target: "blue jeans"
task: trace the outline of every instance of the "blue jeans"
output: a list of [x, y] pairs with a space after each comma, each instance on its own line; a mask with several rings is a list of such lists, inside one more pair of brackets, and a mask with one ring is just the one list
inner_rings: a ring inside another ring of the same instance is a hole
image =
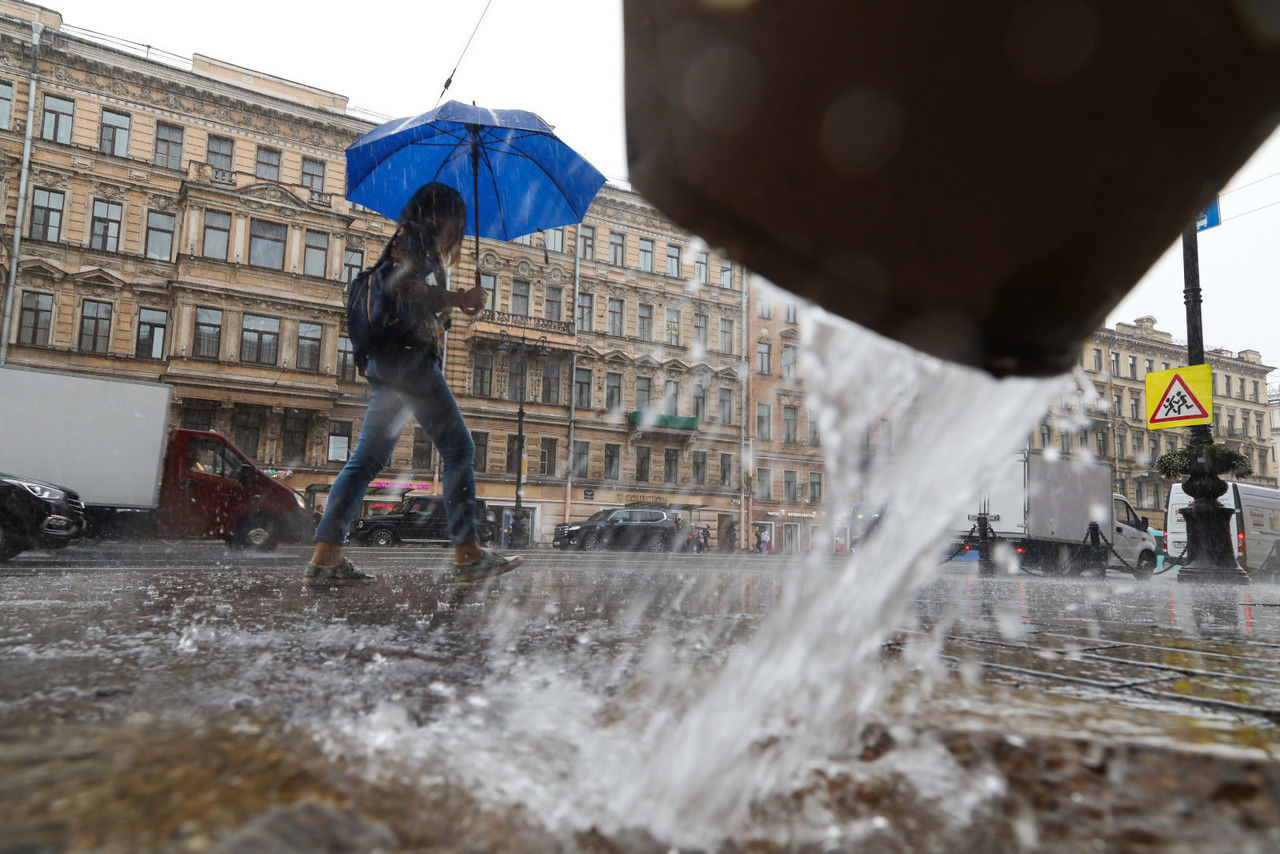
[[459, 407], [443, 376], [437, 357], [419, 350], [404, 349], [371, 358], [366, 371], [371, 385], [370, 401], [356, 446], [333, 485], [321, 519], [312, 538], [317, 542], [345, 543], [353, 519], [373, 478], [387, 466], [411, 414], [415, 416], [440, 453], [443, 469], [443, 496], [452, 544], [458, 545], [478, 540], [474, 466], [475, 446]]

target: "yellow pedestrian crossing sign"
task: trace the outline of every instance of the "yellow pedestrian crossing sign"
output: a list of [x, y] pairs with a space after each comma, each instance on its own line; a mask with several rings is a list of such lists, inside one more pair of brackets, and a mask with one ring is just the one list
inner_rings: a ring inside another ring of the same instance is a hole
[[1149, 429], [1202, 425], [1212, 423], [1212, 374], [1210, 365], [1204, 364], [1146, 374], [1147, 421]]

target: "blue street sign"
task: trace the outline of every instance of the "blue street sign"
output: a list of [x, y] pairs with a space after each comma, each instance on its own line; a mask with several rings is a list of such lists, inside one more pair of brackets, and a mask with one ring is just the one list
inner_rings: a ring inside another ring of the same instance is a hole
[[1197, 219], [1196, 228], [1197, 232], [1220, 225], [1221, 221], [1219, 207], [1219, 199], [1215, 196], [1214, 200], [1201, 212]]

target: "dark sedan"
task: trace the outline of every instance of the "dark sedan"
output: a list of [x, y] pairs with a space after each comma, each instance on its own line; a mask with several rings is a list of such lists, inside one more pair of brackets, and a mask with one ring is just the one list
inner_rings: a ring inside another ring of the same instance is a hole
[[584, 521], [563, 524], [556, 526], [553, 542], [555, 548], [575, 548], [589, 551], [603, 549], [641, 550], [652, 552], [675, 551], [682, 549], [685, 545], [690, 528], [675, 512], [669, 509], [653, 507], [629, 507], [600, 510]]

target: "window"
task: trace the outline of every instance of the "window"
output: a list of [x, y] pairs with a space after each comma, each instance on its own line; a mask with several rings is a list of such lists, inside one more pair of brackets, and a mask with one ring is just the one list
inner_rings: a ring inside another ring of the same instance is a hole
[[281, 443], [281, 455], [283, 463], [298, 464], [304, 461], [308, 432], [308, 417], [303, 411], [295, 409], [286, 409], [282, 420]]
[[485, 310], [494, 310], [496, 297], [496, 279], [494, 275], [490, 274], [482, 273], [480, 277], [481, 285], [485, 292]]
[[1140, 419], [1140, 400], [1137, 394], [1131, 394], [1129, 398], [1130, 410], [1130, 415], [1131, 419], [1138, 420]]
[[1051, 430], [1049, 426], [1042, 424], [1040, 427], [1040, 444], [1042, 449], [1048, 449], [1051, 439]]
[[544, 246], [548, 251], [563, 252], [565, 235], [563, 227], [559, 227], [548, 230], [544, 233]]
[[792, 406], [785, 406], [783, 409], [783, 425], [784, 429], [783, 440], [785, 443], [794, 444], [798, 441], [798, 411], [796, 407]]
[[624, 333], [624, 300], [616, 298], [609, 298], [607, 306], [607, 328], [608, 334], [621, 337]]
[[182, 169], [183, 127], [162, 122], [157, 122], [154, 152], [154, 163], [159, 166], [175, 169]]
[[694, 385], [692, 398], [693, 408], [693, 417], [700, 421], [706, 419], [706, 386], [699, 382]]
[[757, 438], [768, 441], [771, 440], [771, 408], [769, 404], [757, 403], [756, 434]]
[[1137, 356], [1130, 355], [1128, 358], [1128, 366], [1129, 378], [1133, 379], [1137, 378]]
[[734, 352], [733, 345], [733, 320], [730, 318], [721, 318], [719, 326], [719, 349], [722, 353], [731, 354]]
[[301, 169], [301, 184], [314, 192], [320, 193], [324, 191], [326, 166], [324, 162], [315, 158], [303, 157]]
[[1241, 376], [1238, 380], [1238, 397], [1244, 400], [1245, 396], [1245, 391], [1246, 379]]
[[637, 323], [637, 337], [643, 340], [652, 340], [653, 306], [645, 304], [640, 304], [638, 308]]
[[30, 292], [24, 292], [22, 297], [19, 320], [18, 344], [41, 346], [48, 346], [51, 325], [53, 298], [51, 294]]
[[221, 345], [220, 341], [222, 326], [223, 314], [221, 310], [197, 307], [193, 343], [193, 353], [194, 357], [215, 359], [219, 357]]
[[300, 322], [298, 326], [298, 333], [296, 363], [297, 369], [307, 371], [319, 371], [322, 340], [322, 325], [308, 322]]
[[1148, 374], [1154, 372], [1154, 361], [1151, 359], [1145, 359], [1144, 365], [1145, 371]]
[[587, 260], [594, 260], [595, 256], [595, 227], [582, 225], [578, 229], [578, 235], [577, 254], [580, 259]]
[[1093, 370], [1100, 373], [1102, 369], [1102, 352], [1100, 348], [1093, 348]]
[[483, 473], [487, 471], [488, 451], [488, 444], [489, 434], [486, 432], [472, 432], [472, 438], [475, 449], [474, 468], [477, 473]]
[[1062, 430], [1060, 433], [1060, 448], [1063, 453], [1070, 453], [1072, 449], [1072, 434], [1066, 430]]
[[510, 434], [507, 438], [506, 461], [506, 473], [510, 475], [515, 475], [519, 470], [519, 459], [521, 454], [521, 450], [519, 446], [521, 437], [515, 434]]
[[674, 448], [668, 448], [664, 450], [664, 482], [668, 484], [678, 484], [678, 449]]
[[722, 453], [720, 456], [720, 479], [719, 481], [721, 486], [729, 486], [732, 482], [732, 454]]
[[104, 353], [108, 352], [109, 346], [112, 307], [110, 303], [91, 300], [85, 300], [82, 307], [78, 349], [83, 352]]
[[350, 283], [364, 268], [364, 251], [360, 249], [345, 248], [344, 252], [343, 281]]
[[708, 343], [708, 327], [709, 319], [706, 314], [694, 314], [693, 337], [693, 341], [694, 347], [706, 350]]
[[30, 235], [34, 240], [59, 241], [62, 214], [64, 202], [64, 193], [37, 188], [33, 191]]
[[772, 496], [771, 470], [767, 468], [758, 468], [756, 478], [756, 493], [755, 497], [759, 500], [770, 501]]
[[798, 489], [797, 472], [790, 470], [784, 470], [784, 501], [794, 504], [798, 499]]
[[1258, 453], [1258, 462], [1257, 475], [1260, 477], [1267, 477], [1267, 462], [1268, 452], [1264, 450], [1260, 450]]
[[130, 119], [129, 115], [103, 108], [100, 121], [98, 150], [103, 153], [119, 156], [127, 156], [128, 150]]
[[68, 99], [46, 93], [44, 100], [44, 105], [42, 118], [41, 139], [67, 144], [71, 141], [74, 110], [74, 102]]
[[325, 277], [327, 273], [327, 259], [329, 244], [329, 235], [324, 232], [307, 229], [305, 233], [304, 244], [304, 275], [319, 277]]
[[621, 410], [622, 400], [621, 394], [622, 390], [622, 375], [619, 373], [607, 373], [605, 384], [605, 408], [611, 412], [615, 412]]
[[549, 359], [544, 359], [542, 370], [541, 403], [559, 405], [562, 367], [560, 362]]
[[228, 256], [229, 238], [231, 222], [231, 214], [226, 212], [214, 210], [206, 210], [204, 217], [204, 225], [202, 253], [205, 257], [226, 260]]
[[206, 161], [212, 169], [212, 177], [215, 182], [233, 183], [233, 165], [234, 141], [230, 138], [213, 135], [209, 135], [206, 153]]
[[733, 422], [733, 393], [731, 389], [722, 387], [719, 391], [718, 403], [719, 413], [719, 419], [722, 424], [730, 426]]
[[481, 397], [490, 397], [492, 392], [493, 355], [489, 354], [474, 354], [473, 359], [472, 394]]
[[555, 473], [557, 441], [555, 438], [542, 438], [540, 449], [540, 474], [545, 477], [554, 477]]
[[574, 477], [580, 477], [584, 478], [588, 476], [589, 456], [589, 441], [575, 441], [573, 447], [573, 458], [572, 465]]
[[1118, 392], [1113, 395], [1113, 404], [1112, 411], [1116, 416], [1120, 416], [1123, 412], [1122, 397], [1121, 393]]
[[337, 372], [339, 381], [350, 382], [355, 382], [357, 372], [353, 346], [349, 338], [341, 335], [338, 339], [338, 359]]
[[808, 443], [812, 446], [817, 447], [821, 444], [820, 439], [818, 421], [814, 416], [812, 411], [807, 411], [808, 431]]
[[161, 310], [142, 308], [139, 313], [135, 351], [135, 357], [145, 359], [162, 359], [165, 354], [165, 336], [167, 324], [167, 313]]
[[13, 84], [9, 81], [0, 80], [0, 130], [8, 130], [10, 126], [11, 121], [13, 98]]
[[287, 233], [287, 225], [253, 218], [250, 225], [250, 241], [249, 264], [276, 269], [284, 269], [285, 244]]
[[784, 304], [784, 322], [791, 324], [795, 324], [797, 321], [797, 306], [795, 302], [788, 302]]
[[215, 404], [196, 401], [186, 403], [183, 410], [182, 425], [184, 429], [199, 430], [212, 430]]
[[620, 478], [620, 445], [616, 444], [605, 444], [604, 449], [604, 479], [616, 480]]
[[676, 380], [666, 380], [664, 386], [664, 414], [674, 416], [678, 415], [678, 407], [680, 388], [680, 383]]
[[1259, 402], [1259, 381], [1252, 381], [1252, 401]]
[[809, 478], [809, 504], [821, 504], [823, 494], [822, 485], [822, 473], [810, 473]]
[[771, 343], [766, 341], [760, 341], [757, 345], [757, 369], [760, 374], [769, 374], [771, 369]]
[[643, 238], [638, 241], [638, 265], [640, 270], [646, 272], [653, 272], [653, 259], [654, 241], [651, 239]]
[[277, 361], [280, 319], [245, 313], [243, 318], [240, 351], [240, 361], [244, 363], [268, 365], [275, 365]]
[[517, 280], [513, 282], [512, 292], [511, 313], [522, 316], [529, 316], [530, 292], [530, 283], [526, 281], [521, 281]]
[[576, 368], [574, 378], [574, 406], [580, 408], [591, 408], [591, 390], [592, 370], [588, 368]]
[[758, 304], [758, 316], [763, 319], [770, 319], [772, 314], [772, 304], [767, 298], [761, 297]]
[[592, 331], [593, 309], [593, 295], [585, 293], [580, 293], [577, 298], [576, 302], [575, 315], [576, 329], [580, 332], [588, 332]]
[[148, 212], [145, 250], [146, 258], [168, 261], [171, 257], [175, 224], [175, 218], [173, 214], [155, 211]]
[[673, 245], [668, 245], [666, 251], [666, 264], [665, 271], [667, 276], [678, 277], [681, 275], [681, 247]]
[[329, 428], [327, 451], [327, 460], [342, 462], [348, 460], [352, 431], [351, 422], [331, 422]]
[[651, 401], [651, 378], [647, 377], [637, 377], [635, 384], [635, 406], [637, 411], [645, 411], [649, 408]]
[[678, 308], [666, 308], [665, 338], [668, 345], [680, 345], [680, 325], [681, 313]]
[[733, 267], [731, 262], [727, 260], [722, 260], [720, 268], [720, 286], [727, 289], [732, 287], [733, 273]]
[[707, 284], [708, 280], [708, 253], [704, 251], [699, 253], [695, 256], [694, 273], [694, 280], [700, 284]]
[[650, 478], [651, 448], [645, 446], [636, 446], [636, 480], [639, 482], [648, 482]]
[[260, 438], [262, 415], [260, 410], [256, 408], [245, 408], [236, 411], [233, 425], [235, 445], [245, 454], [252, 459], [257, 459]]
[[95, 200], [91, 225], [90, 248], [102, 251], [113, 252], [117, 251], [122, 217], [122, 206], [118, 203]]
[[508, 363], [508, 380], [507, 399], [511, 401], [524, 401], [526, 396], [527, 378], [527, 360], [522, 356], [513, 356]]
[[255, 176], [260, 179], [271, 181], [279, 181], [281, 158], [280, 150], [264, 146], [258, 146], [256, 151], [255, 166]]
[[1107, 434], [1105, 430], [1097, 430], [1095, 433], [1095, 440], [1096, 452], [1098, 456], [1103, 457], [1107, 456]]
[[545, 288], [544, 307], [544, 318], [558, 322], [563, 319], [563, 312], [562, 289], [559, 287], [548, 286]]
[[609, 240], [609, 264], [616, 266], [623, 266], [625, 255], [625, 236], [617, 232], [611, 232]]
[[795, 346], [783, 345], [780, 360], [782, 374], [785, 379], [794, 380], [797, 378], [797, 350]]
[[705, 451], [694, 451], [692, 455], [692, 480], [694, 484], [702, 485], [706, 483], [707, 463], [707, 455]]
[[1135, 459], [1136, 459], [1142, 450], [1144, 441], [1143, 433], [1138, 432], [1134, 432], [1132, 436], [1132, 448]]

